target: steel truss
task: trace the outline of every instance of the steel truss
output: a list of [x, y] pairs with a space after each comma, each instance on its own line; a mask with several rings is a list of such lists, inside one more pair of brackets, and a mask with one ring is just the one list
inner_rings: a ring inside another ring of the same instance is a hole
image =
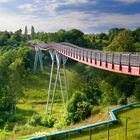
[[35, 53], [34, 66], [34, 74], [36, 72], [38, 60], [40, 64], [40, 68], [42, 72], [44, 71], [43, 66], [42, 54], [42, 50], [40, 50], [36, 45], [35, 48]]
[[[66, 75], [66, 70], [65, 65], [66, 63], [68, 58], [67, 58], [59, 53], [53, 50], [49, 50], [50, 55], [51, 57], [52, 63], [51, 70], [50, 79], [48, 91], [48, 95], [46, 107], [46, 114], [52, 114], [53, 107], [55, 95], [56, 93], [56, 88], [58, 80], [59, 80], [61, 92], [63, 102], [65, 111], [66, 109], [66, 102], [68, 99], [68, 83]], [[55, 60], [56, 60], [57, 70], [56, 76], [53, 89], [52, 92], [52, 99], [50, 99], [51, 91], [52, 83], [52, 79], [54, 67]], [[60, 71], [61, 64], [63, 67], [64, 73], [64, 77], [66, 89], [66, 100], [65, 97], [63, 89], [62, 81]], [[49, 101], [51, 105], [50, 106], [50, 112], [49, 109]]]

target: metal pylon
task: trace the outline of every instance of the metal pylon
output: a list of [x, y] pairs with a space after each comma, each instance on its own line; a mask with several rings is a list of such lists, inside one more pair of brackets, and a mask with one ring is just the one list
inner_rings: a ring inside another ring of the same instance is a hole
[[52, 78], [54, 67], [55, 56], [55, 52], [51, 50], [49, 50], [49, 52], [51, 57], [52, 63], [50, 77], [49, 86], [48, 91], [48, 95], [46, 107], [46, 113], [48, 113], [48, 108], [50, 96], [51, 86], [52, 82]]
[[[46, 107], [46, 111], [47, 115], [48, 113], [52, 114], [53, 107], [54, 101], [56, 90], [56, 88], [58, 80], [59, 79], [60, 86], [62, 98], [64, 106], [64, 109], [66, 109], [66, 102], [63, 89], [61, 76], [60, 74], [60, 70], [61, 62], [62, 62], [64, 70], [64, 76], [66, 87], [66, 96], [68, 100], [68, 88], [67, 83], [68, 83], [66, 78], [66, 74], [65, 65], [67, 58], [62, 56], [62, 55], [58, 53], [55, 51], [49, 51], [52, 61], [52, 65], [51, 69], [50, 80], [48, 92], [48, 95]], [[50, 113], [49, 110], [49, 103], [50, 97], [51, 87], [52, 81], [52, 77], [54, 66], [55, 59], [56, 57], [57, 71], [55, 81], [52, 94], [51, 104], [50, 109]]]
[[34, 74], [36, 72], [38, 60], [39, 60], [40, 66], [41, 71], [43, 72], [43, 65], [42, 56], [42, 52], [36, 45], [35, 50], [35, 54], [34, 67]]
[[69, 98], [68, 93], [68, 82], [66, 74], [66, 70], [65, 65], [68, 59], [66, 56], [62, 56], [63, 63], [64, 77], [66, 89], [66, 92], [67, 102]]

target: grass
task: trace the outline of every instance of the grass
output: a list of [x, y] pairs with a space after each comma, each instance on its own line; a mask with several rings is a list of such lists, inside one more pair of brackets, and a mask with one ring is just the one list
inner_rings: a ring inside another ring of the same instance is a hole
[[[62, 127], [58, 130], [55, 128], [48, 128], [40, 126], [32, 127], [34, 126], [29, 126], [27, 123], [29, 119], [34, 113], [38, 113], [40, 116], [44, 116], [46, 111], [46, 104], [48, 88], [49, 76], [50, 72], [50, 68], [49, 66], [45, 69], [44, 73], [37, 72], [36, 74], [30, 73], [28, 75], [24, 88], [24, 94], [25, 94], [24, 98], [19, 100], [17, 106], [17, 113], [15, 119], [16, 121], [11, 123], [9, 127], [13, 127], [13, 131], [10, 131], [0, 130], [0, 140], [10, 140], [21, 139], [27, 137], [40, 135], [45, 134], [53, 133], [57, 131], [79, 127], [85, 125], [102, 121], [110, 119], [109, 115], [108, 114], [108, 110], [109, 110], [118, 106], [110, 106], [104, 107], [94, 106], [93, 109], [91, 117], [88, 118], [76, 124], [71, 125], [67, 127]], [[117, 115], [120, 120], [120, 123], [115, 125], [111, 126], [110, 135], [111, 133], [111, 139], [116, 140], [120, 138], [124, 137], [125, 115], [131, 116], [131, 118], [128, 123], [129, 123], [128, 133], [130, 138], [136, 138], [133, 140], [138, 140], [137, 137], [139, 138], [139, 118], [136, 117], [140, 115], [140, 108], [135, 108], [131, 110], [126, 110], [119, 113]], [[55, 101], [53, 111], [53, 113], [59, 121], [64, 112], [64, 107], [62, 102], [60, 89], [59, 84], [58, 84], [56, 92]], [[107, 128], [108, 127], [104, 126], [103, 127], [93, 128], [92, 130], [94, 135], [92, 135], [92, 139], [106, 139], [107, 137]], [[72, 140], [89, 140], [89, 132], [90, 131], [87, 130], [80, 132], [72, 134]], [[74, 73], [71, 69], [67, 69], [68, 80], [71, 84], [70, 87], [72, 87]], [[54, 84], [55, 79], [56, 72], [53, 76], [53, 82]], [[62, 74], [62, 68], [61, 70], [61, 76], [62, 80], [64, 78]], [[69, 88], [69, 92], [72, 92], [73, 88]], [[63, 82], [63, 86], [64, 88], [64, 84]], [[117, 134], [119, 131], [119, 135]]]
[[[110, 136], [110, 140], [125, 140], [125, 134], [126, 126], [125, 128], [126, 122], [126, 117], [129, 117], [128, 124], [127, 136], [127, 140], [139, 140], [140, 138], [140, 106], [137, 107], [128, 109], [124, 109], [124, 110], [118, 113], [116, 113], [118, 120], [119, 118], [119, 123], [111, 125], [110, 123], [110, 132], [109, 130]], [[103, 125], [98, 127], [92, 128], [92, 137], [90, 137], [94, 140], [106, 140], [108, 137], [107, 125]], [[90, 139], [89, 132], [90, 134], [89, 130], [84, 130], [81, 132], [77, 133], [77, 132], [72, 134], [71, 136], [71, 140], [88, 140]], [[67, 138], [63, 138], [63, 140], [67, 140], [69, 136], [65, 136], [63, 137], [67, 137]], [[62, 139], [61, 137], [60, 139]]]

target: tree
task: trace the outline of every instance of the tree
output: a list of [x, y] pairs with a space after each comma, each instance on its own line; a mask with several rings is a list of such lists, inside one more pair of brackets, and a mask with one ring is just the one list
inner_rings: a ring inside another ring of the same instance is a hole
[[28, 39], [28, 30], [26, 25], [25, 28], [25, 29], [23, 37], [23, 41], [29, 40]]
[[76, 91], [68, 102], [67, 105], [66, 121], [68, 123], [73, 123], [71, 122], [75, 123], [81, 120], [81, 119], [83, 120], [91, 115], [91, 109], [92, 111], [91, 105], [88, 101], [88, 100], [85, 94], [79, 91]]
[[17, 47], [20, 43], [22, 39], [22, 30], [20, 29], [18, 30], [14, 33], [12, 35], [10, 39], [12, 43], [13, 41], [15, 43], [14, 46]]
[[123, 30], [125, 31], [120, 31], [117, 36], [116, 35], [111, 43], [106, 49], [112, 51], [126, 52], [130, 52], [135, 50], [134, 46], [131, 32], [128, 30]]
[[110, 42], [113, 40], [116, 35], [118, 35], [119, 32], [125, 30], [125, 28], [113, 28], [109, 30], [109, 34], [108, 34]]
[[140, 43], [140, 27], [137, 28], [133, 31], [132, 32], [133, 39], [135, 43], [138, 42]]
[[34, 39], [35, 35], [35, 31], [34, 26], [31, 26], [31, 39]]
[[10, 33], [6, 31], [2, 32], [0, 32], [0, 46], [8, 45], [9, 43], [8, 44], [8, 40], [10, 37]]
[[23, 58], [24, 58], [26, 53], [26, 49], [25, 48], [21, 48], [17, 50], [11, 50], [7, 51], [2, 54], [1, 53], [0, 60], [0, 96], [0, 110], [3, 111], [12, 112], [10, 113], [15, 114], [16, 112], [16, 100], [20, 97], [21, 97], [23, 93], [22, 92], [22, 85], [24, 81], [25, 72]]

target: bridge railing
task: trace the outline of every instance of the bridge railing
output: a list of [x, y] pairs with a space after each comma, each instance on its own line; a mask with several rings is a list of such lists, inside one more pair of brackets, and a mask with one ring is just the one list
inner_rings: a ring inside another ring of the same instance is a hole
[[140, 54], [138, 53], [132, 53], [128, 52], [124, 53], [120, 52], [121, 53], [117, 52], [116, 53], [112, 52], [106, 52], [94, 50], [87, 49], [79, 47], [75, 45], [72, 45], [68, 43], [63, 43], [60, 45], [58, 44], [57, 46], [59, 51], [65, 54], [75, 58], [78, 59], [79, 59], [83, 58], [83, 62], [84, 61], [91, 59], [96, 61], [100, 61], [109, 63], [113, 64], [112, 63], [119, 65], [121, 64], [122, 65], [134, 67], [139, 67], [140, 65]]
[[85, 64], [99, 68], [115, 72], [127, 74], [133, 75], [140, 76], [140, 53], [130, 52], [107, 52], [103, 51], [95, 50], [84, 48], [68, 43], [62, 42], [64, 43], [50, 43], [46, 44], [44, 43], [36, 44], [35, 47], [39, 47], [39, 49], [46, 50], [52, 49], [70, 58]]

